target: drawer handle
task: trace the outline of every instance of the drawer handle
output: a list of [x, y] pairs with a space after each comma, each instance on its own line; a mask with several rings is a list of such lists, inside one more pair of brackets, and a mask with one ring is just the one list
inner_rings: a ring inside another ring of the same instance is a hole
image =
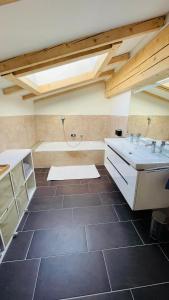
[[107, 159], [115, 169], [126, 183], [128, 186], [128, 183], [126, 179], [124, 177], [114, 165], [108, 157], [107, 158]]
[[127, 165], [131, 165], [120, 155], [112, 148], [108, 145], [107, 145], [112, 151], [116, 153], [116, 155], [120, 157]]

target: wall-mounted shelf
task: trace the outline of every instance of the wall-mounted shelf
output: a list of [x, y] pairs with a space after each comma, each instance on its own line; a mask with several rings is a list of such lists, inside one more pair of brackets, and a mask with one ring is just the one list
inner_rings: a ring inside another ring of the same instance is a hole
[[32, 153], [30, 149], [20, 149], [16, 150], [8, 150], [0, 154], [0, 164], [8, 164], [10, 167], [4, 172], [0, 176], [0, 234], [0, 252], [2, 253], [1, 258], [3, 257], [22, 218], [24, 213], [28, 206], [31, 200], [36, 189], [36, 183], [34, 171], [34, 167], [32, 157]]

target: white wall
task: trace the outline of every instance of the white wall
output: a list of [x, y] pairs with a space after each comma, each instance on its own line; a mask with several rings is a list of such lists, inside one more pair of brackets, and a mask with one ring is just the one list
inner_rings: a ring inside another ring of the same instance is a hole
[[158, 116], [163, 115], [169, 115], [169, 101], [161, 100], [158, 98], [154, 96], [149, 95], [142, 92], [134, 94], [131, 95], [130, 111], [129, 114], [132, 115], [154, 115]]
[[6, 96], [2, 94], [2, 90], [0, 90], [0, 116], [16, 116], [29, 115], [33, 115], [34, 113], [34, 105], [32, 101], [23, 101], [19, 95], [18, 94], [14, 94], [11, 96]]
[[126, 93], [119, 96], [113, 97], [110, 99], [105, 98], [104, 93], [105, 90], [104, 83], [97, 83], [97, 84], [75, 90], [68, 93], [52, 97], [49, 99], [44, 99], [35, 103], [35, 114], [40, 115], [100, 115], [128, 115], [130, 98], [130, 92]]

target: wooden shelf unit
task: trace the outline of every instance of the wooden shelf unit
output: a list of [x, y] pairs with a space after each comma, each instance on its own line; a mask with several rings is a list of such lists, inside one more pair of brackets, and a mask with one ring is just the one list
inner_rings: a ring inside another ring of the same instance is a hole
[[36, 183], [32, 155], [32, 151], [29, 149], [20, 149], [16, 150], [8, 150], [0, 154], [0, 164], [4, 164], [6, 163], [10, 165], [10, 168], [0, 176], [0, 250], [1, 256], [0, 261], [2, 260], [5, 253], [11, 241], [26, 210], [31, 200], [36, 189]]

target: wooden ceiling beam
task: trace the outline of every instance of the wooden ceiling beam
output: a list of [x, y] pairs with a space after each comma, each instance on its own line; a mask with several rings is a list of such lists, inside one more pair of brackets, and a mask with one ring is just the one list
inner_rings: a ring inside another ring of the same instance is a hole
[[147, 44], [118, 71], [113, 75], [111, 79], [110, 78], [106, 84], [106, 96], [109, 97], [123, 92], [132, 88], [137, 84], [145, 80], [147, 80], [163, 72], [169, 71], [169, 25], [168, 25], [158, 33], [158, 35]]
[[126, 53], [115, 56], [112, 57], [109, 63], [104, 69], [105, 71], [114, 69], [114, 64], [117, 64], [122, 63], [128, 61], [130, 57], [130, 53], [128, 52]]
[[167, 100], [167, 98], [161, 96], [153, 93], [154, 92], [147, 91], [143, 91], [144, 93], [156, 98], [161, 100], [169, 102], [169, 100]]
[[110, 61], [109, 60], [109, 65], [113, 65], [112, 64], [121, 62], [126, 61], [130, 58], [130, 53], [128, 52], [126, 53], [125, 53], [112, 57]]
[[54, 60], [44, 63], [22, 69], [12, 73], [17, 77], [25, 76], [33, 73], [38, 72], [51, 68], [60, 66], [66, 64], [74, 62], [79, 60], [89, 58], [98, 55], [104, 54], [108, 52], [111, 48], [112, 47], [111, 44], [110, 45], [106, 45], [95, 49], [93, 49], [75, 54], [65, 57], [64, 57]]
[[17, 85], [15, 85], [5, 88], [3, 88], [2, 91], [4, 95], [10, 95], [18, 92], [22, 90], [23, 90], [23, 88]]
[[26, 79], [20, 80], [17, 78], [12, 74], [7, 74], [9, 75], [2, 76], [6, 79], [10, 81], [16, 85], [17, 85], [21, 88], [33, 93], [36, 95], [39, 95], [40, 94], [34, 86], [33, 83], [31, 85], [29, 81], [29, 84]]
[[20, 1], [21, 0], [0, 0], [0, 6], [4, 5], [9, 4]]
[[134, 36], [157, 30], [165, 24], [165, 16], [161, 16], [146, 21], [140, 22], [135, 23], [112, 29], [108, 31], [86, 38], [67, 43], [62, 44], [47, 48], [42, 50], [29, 53], [12, 58], [5, 60], [0, 62], [0, 75], [7, 74], [22, 69], [57, 59], [58, 58], [64, 57], [85, 51], [97, 48], [105, 45], [112, 44], [118, 41]]
[[164, 85], [160, 85], [156, 87], [158, 88], [156, 89], [164, 91], [165, 92], [169, 93], [169, 87], [163, 86]]
[[104, 68], [108, 65], [113, 55], [117, 49], [121, 46], [122, 42], [121, 40], [120, 42], [112, 46], [112, 47], [107, 54], [107, 55], [100, 60], [97, 65], [94, 73], [96, 74], [94, 75], [96, 78], [100, 76], [99, 75], [103, 72]]

